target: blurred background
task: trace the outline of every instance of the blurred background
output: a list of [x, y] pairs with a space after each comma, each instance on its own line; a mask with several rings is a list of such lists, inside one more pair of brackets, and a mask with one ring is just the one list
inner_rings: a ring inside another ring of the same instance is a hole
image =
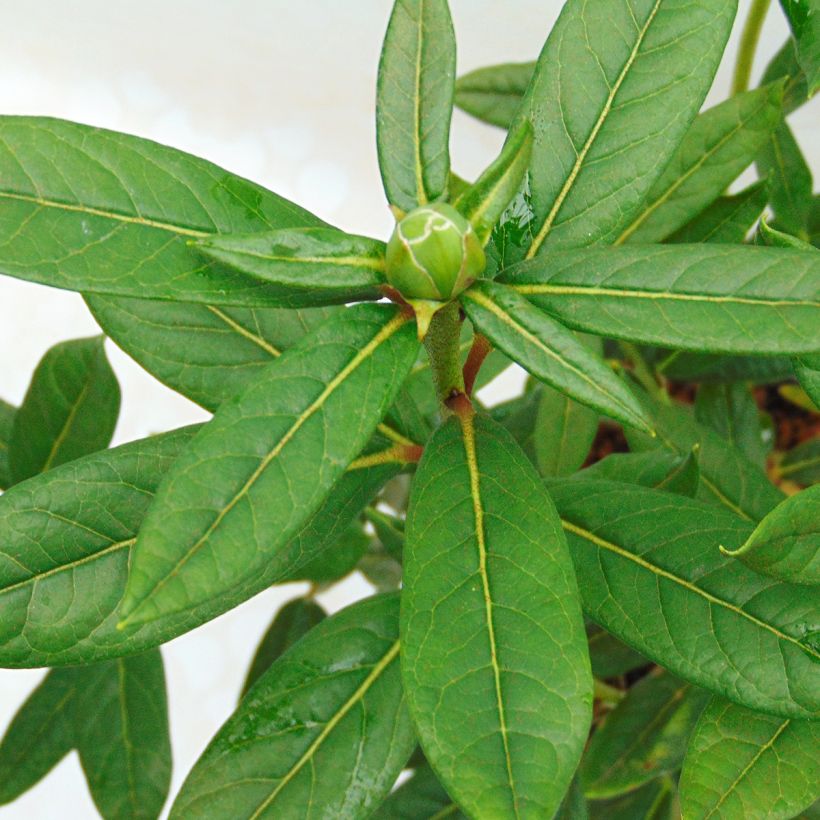
[[[238, 0], [230, 3], [211, 0], [78, 0], [69, 4], [55, 0], [0, 0], [0, 113], [52, 115], [144, 136], [199, 155], [268, 187], [344, 230], [386, 238], [393, 224], [381, 190], [375, 148], [374, 98], [380, 44], [392, 0]], [[173, 795], [207, 742], [233, 709], [254, 648], [280, 603], [303, 591], [305, 585], [292, 585], [269, 591], [164, 647], [174, 759]], [[78, 295], [0, 277], [0, 398], [19, 404], [38, 359], [55, 342], [100, 332]], [[534, 60], [562, 5], [560, 0], [450, 0], [459, 42], [459, 74], [493, 62]], [[115, 439], [117, 444], [205, 418], [205, 412], [159, 384], [109, 342], [109, 353], [123, 390], [123, 407]], [[40, 784], [10, 806], [0, 808], [2, 820], [96, 817], [75, 753], [71, 754]], [[456, 111], [451, 146], [454, 171], [469, 179], [482, 169], [500, 148], [503, 134]], [[0, 670], [0, 733], [45, 672]], [[820, 180], [820, 112], [816, 101], [789, 118], [816, 178]], [[787, 37], [787, 26], [775, 1], [767, 17], [753, 75], [753, 82]], [[736, 28], [706, 106], [722, 101], [728, 93], [740, 26]], [[332, 611], [368, 591], [363, 580], [353, 577], [319, 601]], [[496, 402], [521, 383], [518, 374], [504, 375], [481, 397]], [[739, 21], [743, 21], [749, 1], [741, 0]]]

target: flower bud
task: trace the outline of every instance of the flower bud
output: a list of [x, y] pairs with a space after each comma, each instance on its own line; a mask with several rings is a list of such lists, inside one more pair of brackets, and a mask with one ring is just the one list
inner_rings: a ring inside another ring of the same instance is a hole
[[484, 270], [486, 262], [484, 251], [469, 221], [450, 205], [440, 203], [420, 207], [410, 212], [397, 225], [386, 249], [386, 273], [388, 282], [406, 298], [445, 301], [450, 299], [469, 287]]

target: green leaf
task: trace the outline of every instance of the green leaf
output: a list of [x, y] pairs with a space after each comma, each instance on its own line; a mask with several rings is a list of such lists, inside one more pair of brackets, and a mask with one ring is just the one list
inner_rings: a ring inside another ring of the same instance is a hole
[[586, 614], [620, 639], [680, 677], [746, 706], [790, 717], [806, 718], [820, 715], [820, 695], [816, 683], [820, 649], [810, 630], [817, 611], [816, 591], [765, 578], [715, 550], [716, 543], [734, 549], [746, 540], [751, 528], [734, 514], [693, 499], [620, 483], [571, 481], [549, 486], [566, 531]]
[[465, 292], [461, 298], [465, 311], [477, 330], [489, 338], [491, 342], [539, 379], [582, 403], [633, 427], [649, 432], [651, 427], [641, 406], [625, 385], [600, 358], [594, 355], [570, 332], [560, 324], [534, 307], [510, 288], [490, 281], [481, 281]]
[[771, 820], [791, 818], [817, 800], [820, 765], [817, 750], [820, 743], [820, 723], [787, 719], [759, 713], [715, 697], [709, 704], [697, 725], [686, 757], [680, 782], [681, 809], [685, 818], [706, 817], [728, 818], [743, 817], [764, 817]]
[[172, 818], [206, 816], [213, 819], [244, 817], [302, 817], [307, 807], [324, 817], [367, 818], [387, 794], [415, 746], [414, 732], [402, 698], [398, 642], [399, 597], [390, 595], [367, 599], [322, 622], [273, 664], [258, 681], [212, 741], [187, 778], [170, 814]]
[[[686, 406], [674, 403], [667, 405], [652, 401], [647, 397], [645, 401], [651, 414], [658, 437], [650, 442], [651, 447], [658, 445], [680, 455], [688, 455], [696, 445], [700, 476], [697, 491], [698, 498], [724, 507], [747, 521], [756, 523], [783, 499], [783, 493], [773, 486], [759, 465], [754, 464], [711, 429], [697, 423]], [[628, 437], [634, 450], [639, 443], [633, 433]]]
[[608, 678], [623, 675], [633, 670], [647, 666], [651, 663], [644, 657], [630, 647], [624, 644], [605, 630], [594, 624], [589, 624], [587, 628], [588, 644], [593, 675], [599, 678]]
[[733, 447], [748, 458], [752, 462], [760, 466], [764, 465], [768, 450], [763, 440], [760, 421], [760, 412], [748, 387], [742, 383], [737, 382], [728, 384], [702, 385], [698, 390], [695, 403], [695, 419], [701, 424], [712, 429]]
[[705, 98], [725, 46], [737, 5], [730, 0], [700, 0], [695, 6], [685, 0], [599, 0], [592, 4], [579, 0], [568, 0], [545, 45], [518, 115], [532, 121], [535, 135], [530, 174], [533, 238], [526, 255], [531, 258], [543, 250], [613, 242], [630, 222], [673, 155]]
[[658, 368], [663, 375], [673, 380], [712, 383], [721, 383], [739, 381], [748, 381], [758, 384], [772, 383], [790, 379], [793, 375], [792, 360], [785, 356], [742, 356], [689, 353], [682, 351], [673, 351]]
[[466, 816], [461, 812], [441, 785], [431, 767], [425, 764], [415, 769], [411, 777], [395, 790], [371, 817], [374, 820], [430, 820], [448, 818], [448, 820], [466, 820]]
[[696, 216], [668, 237], [665, 241], [678, 244], [690, 244], [702, 242], [725, 244], [742, 244], [754, 225], [762, 214], [768, 201], [768, 186], [765, 180], [754, 184], [735, 195], [719, 197]]
[[809, 95], [814, 94], [820, 87], [820, 7], [815, 0], [781, 0], [781, 5], [788, 19], [792, 32], [797, 43], [798, 59], [801, 66], [807, 77]]
[[664, 240], [698, 214], [726, 189], [755, 159], [782, 120], [783, 80], [775, 84], [734, 96], [697, 117], [664, 171], [652, 187], [641, 209], [619, 236], [615, 245], [626, 241], [646, 244]]
[[757, 163], [759, 173], [764, 177], [768, 177], [770, 196], [770, 203], [776, 218], [775, 224], [779, 229], [803, 239], [808, 239], [808, 229], [809, 217], [812, 206], [812, 174], [788, 125], [783, 120], [762, 148]]
[[282, 294], [275, 302], [279, 306], [303, 308], [381, 297], [377, 287], [385, 283], [385, 245], [381, 241], [349, 234], [331, 228], [309, 227], [278, 230], [261, 233], [211, 236], [195, 241], [194, 245], [204, 256], [240, 273], [275, 286]]
[[316, 217], [270, 192], [205, 161], [148, 140], [55, 119], [31, 117], [1, 117], [0, 130], [0, 271], [12, 276], [70, 290], [135, 297], [250, 306], [271, 304], [281, 294], [278, 287], [219, 268], [189, 246], [189, 240], [215, 233], [239, 233], [321, 225]]
[[771, 226], [764, 214], [759, 222], [757, 230], [753, 238], [756, 245], [780, 248], [790, 248], [805, 251], [813, 251], [816, 249], [810, 243], [804, 240], [785, 232], [779, 230]]
[[111, 339], [150, 373], [166, 385], [211, 411], [238, 393], [267, 365], [331, 315], [333, 308], [318, 308], [301, 311], [275, 308], [243, 308], [89, 295], [86, 300], [96, 320]]
[[807, 102], [809, 96], [806, 77], [798, 62], [796, 43], [793, 38], [789, 37], [782, 47], [772, 59], [764, 71], [760, 84], [768, 84], [782, 78], [786, 78], [786, 84], [784, 88], [783, 109], [784, 116], [789, 114]]
[[820, 408], [820, 354], [796, 357], [793, 361], [794, 370], [800, 384], [816, 407]]
[[683, 761], [688, 739], [701, 712], [709, 699], [709, 693], [695, 688], [663, 671], [659, 670], [640, 681], [628, 690], [626, 697], [607, 717], [594, 734], [585, 753], [581, 769], [582, 781], [586, 797], [599, 799], [611, 797], [630, 791], [663, 774], [677, 772]]
[[783, 457], [779, 465], [779, 474], [781, 478], [807, 486], [816, 483], [820, 483], [820, 439], [813, 438], [789, 450]]
[[75, 739], [81, 763], [94, 801], [102, 817], [113, 820], [126, 817], [136, 820], [151, 820], [158, 817], [169, 791], [171, 776], [171, 753], [163, 663], [158, 649], [146, 653], [77, 670], [82, 685], [72, 705]]
[[130, 626], [193, 608], [253, 577], [279, 553], [320, 506], [348, 465], [357, 457], [394, 400], [417, 354], [419, 345], [413, 323], [392, 306], [362, 304], [337, 314], [268, 367], [235, 399], [221, 406], [211, 422], [205, 425], [164, 481], [142, 527], [132, 562], [121, 616]]
[[636, 453], [613, 453], [571, 477], [575, 480], [595, 480], [618, 481], [667, 491], [693, 498], [697, 492], [700, 471], [696, 454], [699, 449], [697, 445], [688, 455], [683, 455], [663, 449], [657, 449]]
[[332, 545], [282, 579], [283, 582], [305, 580], [320, 584], [332, 582], [340, 579], [352, 572], [369, 546], [370, 538], [364, 531], [360, 522], [353, 522]]
[[481, 121], [504, 128], [509, 129], [532, 77], [535, 67], [535, 62], [500, 64], [477, 69], [458, 78], [455, 87], [455, 100], [457, 106]]
[[532, 432], [532, 449], [539, 472], [544, 476], [566, 476], [579, 469], [588, 456], [599, 426], [599, 415], [589, 407], [578, 403], [561, 392], [548, 387], [543, 387], [538, 397]]
[[8, 460], [8, 452], [11, 435], [13, 427], [14, 416], [17, 409], [4, 401], [0, 400], [0, 489], [7, 489], [12, 483], [11, 473]]
[[81, 678], [76, 669], [51, 670], [14, 716], [0, 744], [0, 805], [10, 803], [38, 782], [74, 747], [74, 735], [71, 708], [80, 688]]
[[820, 323], [816, 322], [820, 299], [820, 256], [813, 253], [766, 248], [700, 244], [692, 245], [628, 246], [551, 253], [509, 269], [501, 278], [539, 307], [573, 328], [632, 341], [706, 352], [765, 354], [812, 352], [820, 348]]
[[820, 585], [820, 485], [815, 485], [787, 498], [763, 519], [743, 545], [735, 551], [726, 551], [727, 555], [737, 558], [756, 571], [772, 577], [800, 584]]
[[314, 627], [326, 617], [326, 613], [319, 604], [308, 598], [297, 598], [287, 604], [278, 612], [260, 641], [243, 684], [240, 700], [245, 697], [251, 687], [285, 651], [295, 644]]
[[607, 800], [589, 801], [589, 820], [679, 820], [680, 814], [676, 807], [676, 791], [673, 782], [668, 778], [663, 778], [652, 781], [640, 788], [625, 795]]
[[267, 588], [332, 546], [384, 483], [398, 472], [400, 465], [390, 464], [346, 472], [327, 500], [278, 556], [272, 559], [256, 577], [187, 613], [162, 619], [127, 633], [116, 628], [134, 542], [142, 520], [159, 483], [193, 435], [194, 429], [185, 429], [133, 443], [71, 462], [16, 486], [0, 497], [0, 665], [8, 667], [47, 666], [93, 662], [141, 651], [195, 628]]
[[591, 679], [575, 583], [554, 509], [535, 472], [510, 435], [487, 417], [465, 415], [449, 419], [431, 438], [414, 479], [407, 522], [402, 599], [402, 667], [406, 697], [425, 755], [456, 802], [470, 815], [504, 818], [527, 815], [552, 816], [567, 790], [585, 742], [590, 719]]
[[102, 336], [61, 343], [50, 349], [39, 363], [22, 404], [15, 414], [8, 452], [12, 480], [16, 483], [66, 462], [107, 447], [114, 432], [120, 407], [120, 388], [106, 357]]
[[365, 511], [365, 518], [373, 527], [377, 537], [387, 552], [399, 562], [402, 558], [405, 538], [403, 521], [375, 508], [371, 507]]
[[497, 159], [488, 167], [471, 187], [458, 197], [454, 205], [470, 222], [482, 245], [486, 245], [497, 222], [521, 186], [526, 174], [531, 154], [533, 137], [531, 125], [524, 119], [510, 135]]
[[404, 212], [446, 196], [450, 169], [449, 141], [454, 91], [456, 60], [455, 34], [446, 0], [395, 0], [384, 41], [378, 76], [376, 114], [378, 156], [385, 192], [391, 205]]

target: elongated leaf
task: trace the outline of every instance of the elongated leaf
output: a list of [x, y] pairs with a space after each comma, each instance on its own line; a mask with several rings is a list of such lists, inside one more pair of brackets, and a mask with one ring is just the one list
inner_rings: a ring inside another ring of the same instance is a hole
[[267, 670], [209, 745], [187, 779], [173, 807], [171, 817], [233, 818], [240, 816], [263, 818], [302, 816], [309, 805], [321, 816], [366, 818], [387, 794], [416, 744], [401, 692], [398, 631], [399, 607], [398, 596], [379, 596], [359, 603], [322, 622]]
[[435, 818], [446, 818], [454, 820], [465, 820], [465, 815], [461, 812], [441, 785], [431, 767], [425, 764], [415, 769], [412, 777], [395, 790], [372, 816], [372, 820], [431, 820]]
[[795, 358], [793, 362], [794, 370], [800, 384], [816, 407], [820, 407], [820, 354], [816, 354]]
[[211, 411], [241, 391], [264, 367], [330, 316], [333, 308], [318, 308], [300, 311], [274, 308], [264, 309], [236, 308], [90, 295], [85, 298], [95, 318], [109, 337], [144, 368], [166, 385]]
[[577, 400], [631, 426], [647, 431], [652, 428], [640, 404], [608, 366], [594, 355], [560, 324], [534, 307], [510, 288], [493, 282], [485, 281], [478, 283], [462, 295], [462, 303], [468, 316], [479, 331], [537, 378]]
[[779, 465], [779, 473], [782, 478], [807, 486], [820, 482], [820, 440], [815, 438], [805, 442], [789, 451], [784, 455]]
[[171, 755], [163, 663], [158, 649], [146, 653], [77, 670], [82, 684], [72, 706], [75, 741], [94, 802], [103, 817], [112, 820], [125, 817], [141, 820], [152, 820], [159, 815], [168, 793], [171, 775]]
[[792, 360], [785, 356], [742, 356], [690, 353], [681, 351], [670, 352], [658, 370], [673, 380], [705, 382], [710, 383], [722, 383], [738, 381], [748, 381], [758, 384], [763, 384], [783, 381], [793, 376]]
[[299, 597], [287, 604], [279, 611], [259, 643], [246, 677], [240, 698], [244, 698], [250, 688], [275, 660], [325, 618], [326, 614], [320, 605], [309, 599]]
[[556, 484], [549, 487], [567, 534], [586, 614], [622, 640], [682, 678], [749, 707], [789, 717], [806, 718], [820, 714], [820, 694], [816, 685], [820, 648], [810, 626], [816, 616], [818, 602], [815, 590], [769, 579], [720, 554], [714, 544], [722, 543], [733, 549], [747, 539], [751, 527], [731, 513], [701, 502], [646, 488], [615, 483], [590, 481]]
[[499, 64], [478, 69], [457, 78], [455, 89], [455, 102], [462, 109], [483, 122], [509, 129], [535, 70], [535, 62]]
[[620, 641], [605, 630], [594, 624], [587, 625], [588, 646], [593, 674], [601, 679], [623, 675], [635, 669], [649, 665], [649, 661], [633, 649]]
[[695, 418], [699, 423], [712, 429], [755, 464], [763, 465], [768, 451], [761, 435], [760, 412], [747, 386], [741, 383], [710, 385], [701, 386], [698, 391], [695, 404]]
[[785, 499], [761, 521], [749, 538], [739, 549], [726, 553], [739, 559], [755, 570], [772, 577], [800, 584], [820, 585], [820, 484]]
[[721, 245], [667, 245], [593, 249], [555, 253], [515, 266], [501, 278], [539, 307], [574, 328], [633, 341], [677, 347], [694, 351], [763, 354], [812, 352], [820, 347], [820, 324], [816, 321], [820, 304], [820, 257], [814, 253]]
[[469, 220], [482, 244], [486, 244], [497, 222], [508, 205], [520, 188], [528, 167], [532, 148], [532, 128], [525, 119], [510, 136], [497, 159], [484, 171], [475, 184], [458, 197], [454, 206]]
[[0, 806], [13, 801], [43, 778], [74, 746], [73, 721], [71, 715], [71, 707], [78, 693], [81, 679], [75, 669], [52, 670], [18, 710], [0, 743]]
[[799, 64], [795, 40], [789, 36], [783, 46], [772, 59], [764, 71], [761, 83], [766, 84], [785, 78], [786, 84], [784, 89], [783, 110], [784, 115], [789, 114], [807, 102], [809, 96], [806, 76]]
[[336, 315], [273, 363], [240, 395], [220, 408], [212, 421], [205, 426], [165, 480], [142, 527], [133, 558], [122, 615], [132, 625], [190, 609], [251, 578], [270, 562], [319, 508], [349, 463], [358, 455], [389, 408], [416, 357], [419, 344], [412, 323], [392, 306], [360, 305]]
[[733, 0], [700, 0], [694, 5], [685, 0], [600, 0], [594, 3], [572, 0], [566, 4], [543, 49], [518, 116], [532, 120], [535, 135], [530, 176], [531, 205], [534, 216], [528, 258], [547, 248], [564, 248], [614, 241], [627, 226], [671, 158], [702, 103], [718, 65], [737, 7]]
[[661, 448], [638, 453], [614, 453], [574, 475], [575, 480], [596, 480], [619, 481], [676, 493], [690, 497], [694, 497], [697, 491], [699, 480], [699, 468], [696, 456], [692, 453], [684, 456]]
[[664, 240], [698, 214], [727, 188], [747, 166], [751, 165], [782, 119], [783, 81], [735, 96], [697, 117], [664, 171], [652, 187], [641, 209], [616, 240], [616, 245], [625, 242], [650, 243]]
[[376, 116], [378, 156], [384, 188], [391, 205], [404, 212], [446, 196], [450, 169], [449, 140], [454, 91], [456, 53], [453, 26], [446, 0], [395, 0], [384, 43], [379, 67]]
[[673, 781], [669, 778], [662, 778], [650, 782], [641, 788], [618, 797], [605, 800], [589, 801], [589, 820], [679, 820], [680, 816], [676, 803], [676, 790]]
[[310, 227], [278, 230], [263, 233], [211, 236], [196, 241], [195, 245], [205, 256], [243, 274], [275, 285], [283, 290], [282, 306], [304, 307], [369, 298], [379, 299], [378, 287], [386, 282], [384, 275], [384, 243], [370, 238], [351, 235], [334, 229]]
[[787, 719], [759, 713], [715, 697], [704, 712], [695, 730], [682, 772], [680, 784], [681, 807], [684, 818], [712, 817], [717, 818], [762, 818], [773, 820], [790, 818], [811, 805], [818, 796], [820, 773], [817, 751], [820, 741], [820, 723]]
[[589, 454], [599, 426], [599, 414], [587, 406], [578, 403], [561, 392], [545, 386], [539, 391], [533, 423], [531, 447], [538, 470], [544, 476], [559, 476], [570, 475], [582, 465]]
[[758, 170], [762, 176], [768, 176], [771, 205], [776, 217], [776, 225], [779, 229], [803, 239], [808, 239], [809, 217], [812, 205], [812, 177], [811, 172], [789, 127], [785, 122], [781, 122], [762, 149], [758, 158]]
[[719, 197], [706, 208], [666, 239], [667, 242], [682, 244], [705, 242], [724, 244], [741, 244], [763, 212], [768, 201], [768, 189], [766, 181], [753, 184], [736, 195]]
[[798, 59], [807, 79], [809, 94], [814, 94], [820, 87], [820, 7], [815, 0], [781, 0], [781, 5], [789, 21], [791, 29], [798, 46]]
[[[653, 401], [646, 397], [645, 401], [652, 414], [653, 422], [658, 435], [656, 440], [649, 441], [650, 448], [659, 445], [680, 455], [688, 455], [696, 445], [699, 470], [697, 498], [722, 506], [749, 522], [757, 523], [784, 498], [783, 494], [771, 484], [761, 467], [754, 464], [712, 430], [697, 423], [684, 405], [675, 404], [665, 405]], [[628, 437], [634, 450], [640, 444], [633, 433]]]
[[586, 751], [581, 771], [585, 795], [592, 798], [607, 798], [630, 791], [662, 774], [676, 772], [683, 761], [688, 739], [700, 714], [710, 697], [708, 693], [661, 671], [642, 679], [628, 691], [626, 698], [607, 716], [603, 725], [595, 732]]
[[215, 233], [235, 233], [320, 225], [320, 221], [292, 203], [198, 158], [144, 139], [54, 119], [30, 117], [2, 117], [0, 127], [0, 271], [8, 275], [71, 290], [136, 297], [251, 306], [275, 304], [282, 292], [276, 286], [220, 269], [188, 245], [189, 240]]
[[360, 522], [354, 522], [347, 529], [332, 545], [285, 577], [282, 582], [305, 580], [320, 584], [332, 582], [342, 578], [354, 570], [370, 544], [370, 538], [364, 531]]
[[575, 584], [554, 509], [533, 468], [508, 433], [488, 418], [468, 415], [448, 420], [429, 441], [414, 480], [407, 523], [402, 610], [402, 665], [406, 696], [425, 754], [449, 792], [467, 814], [503, 818], [530, 814], [552, 816], [569, 785], [585, 741], [590, 718], [591, 678]]
[[0, 400], [0, 489], [5, 489], [9, 487], [12, 482], [10, 469], [8, 461], [8, 451], [16, 408], [4, 401]]
[[283, 578], [333, 544], [384, 483], [398, 472], [398, 465], [388, 464], [349, 472], [337, 483], [331, 496], [278, 557], [272, 560], [257, 577], [185, 614], [166, 618], [127, 633], [117, 629], [118, 609], [125, 590], [130, 555], [140, 525], [157, 486], [195, 431], [190, 429], [150, 438], [74, 461], [13, 488], [0, 498], [0, 666], [17, 667], [87, 663], [137, 652], [173, 638], [230, 609]]
[[105, 355], [102, 337], [69, 341], [56, 345], [47, 352], [37, 367], [23, 403], [15, 415], [8, 455], [12, 478], [15, 483], [73, 459], [107, 447], [113, 434], [120, 408], [120, 388]]

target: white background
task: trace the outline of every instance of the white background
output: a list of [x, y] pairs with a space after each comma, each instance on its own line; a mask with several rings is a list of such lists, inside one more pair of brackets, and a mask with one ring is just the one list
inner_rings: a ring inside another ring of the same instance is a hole
[[[0, 0], [0, 113], [53, 115], [145, 136], [200, 155], [267, 186], [344, 229], [387, 238], [392, 222], [381, 191], [375, 152], [374, 103], [377, 59], [391, 4], [388, 0], [238, 0], [234, 2], [207, 0], [75, 0]], [[173, 794], [208, 740], [231, 712], [254, 646], [279, 604], [304, 587], [293, 585], [266, 593], [164, 648], [174, 754]], [[38, 359], [55, 342], [99, 332], [78, 296], [0, 277], [0, 397], [19, 404]], [[490, 63], [534, 59], [562, 4], [557, 0], [450, 0], [459, 40], [459, 73]], [[109, 343], [109, 352], [123, 388], [123, 409], [115, 440], [120, 443], [204, 418], [203, 412], [152, 379]], [[1, 819], [96, 818], [74, 752], [41, 783], [9, 807], [0, 808]], [[468, 178], [477, 173], [500, 147], [502, 134], [456, 112], [452, 145], [454, 170]], [[44, 673], [40, 670], [0, 670], [0, 732]], [[786, 37], [786, 28], [776, 1], [769, 12], [754, 74], [755, 79]], [[819, 125], [816, 104], [796, 113], [790, 120], [820, 179], [819, 152], [808, 150]], [[706, 105], [721, 101], [728, 92], [739, 26]], [[363, 583], [355, 579], [320, 600], [331, 610], [366, 590]], [[741, 20], [749, 3], [741, 0]]]

